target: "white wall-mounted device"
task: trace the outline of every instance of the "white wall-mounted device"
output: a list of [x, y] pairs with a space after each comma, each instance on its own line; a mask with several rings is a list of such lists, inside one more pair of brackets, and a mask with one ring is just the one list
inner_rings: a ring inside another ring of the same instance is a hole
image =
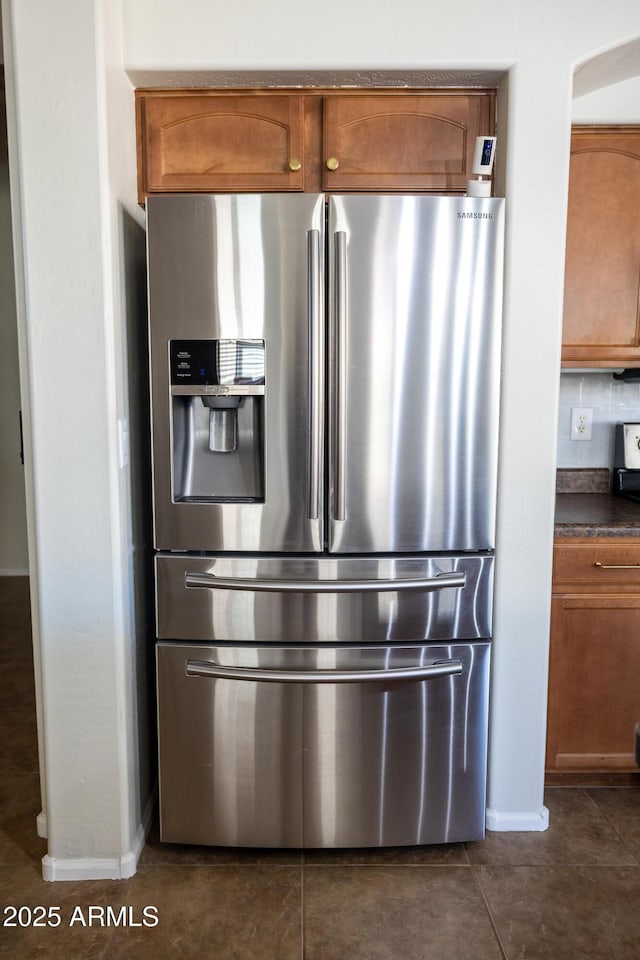
[[485, 176], [490, 176], [492, 173], [495, 155], [496, 137], [490, 137], [476, 137], [472, 172], [474, 175]]
[[476, 138], [472, 168], [472, 173], [475, 179], [469, 179], [467, 194], [472, 197], [491, 197], [491, 178], [495, 156], [496, 136], [482, 136]]

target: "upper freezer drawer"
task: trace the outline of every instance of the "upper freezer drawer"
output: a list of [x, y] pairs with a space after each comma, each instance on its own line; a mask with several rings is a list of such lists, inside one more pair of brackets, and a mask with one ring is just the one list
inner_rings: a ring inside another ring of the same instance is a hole
[[491, 638], [493, 579], [493, 556], [376, 557], [342, 558], [280, 557], [196, 557], [160, 554], [156, 558], [157, 631], [159, 639], [283, 643], [329, 643], [472, 640]]

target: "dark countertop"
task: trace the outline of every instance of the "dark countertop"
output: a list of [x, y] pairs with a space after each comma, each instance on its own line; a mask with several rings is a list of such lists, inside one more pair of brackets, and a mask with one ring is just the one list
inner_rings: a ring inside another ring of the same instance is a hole
[[581, 538], [600, 537], [636, 537], [640, 539], [640, 503], [606, 493], [557, 493], [556, 498], [555, 527], [555, 537], [577, 537]]

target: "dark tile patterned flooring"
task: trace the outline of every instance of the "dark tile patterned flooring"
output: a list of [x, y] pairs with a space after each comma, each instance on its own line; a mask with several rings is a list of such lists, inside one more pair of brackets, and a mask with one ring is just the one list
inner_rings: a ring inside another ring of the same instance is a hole
[[[27, 581], [20, 578], [0, 578], [0, 909], [0, 957], [107, 960], [183, 958], [222, 960], [487, 960], [640, 960], [640, 788], [553, 788], [546, 793], [552, 826], [545, 833], [491, 834], [483, 842], [426, 848], [373, 851], [243, 851], [161, 845], [154, 826], [134, 877], [128, 881], [43, 882], [40, 862], [47, 844], [36, 836], [35, 818], [40, 808], [37, 763]], [[61, 917], [59, 927], [5, 926], [13, 914], [6, 907], [29, 907], [19, 917], [33, 920], [37, 906]], [[157, 926], [143, 926], [144, 907], [154, 906]], [[128, 920], [127, 926], [99, 926], [101, 916]]]

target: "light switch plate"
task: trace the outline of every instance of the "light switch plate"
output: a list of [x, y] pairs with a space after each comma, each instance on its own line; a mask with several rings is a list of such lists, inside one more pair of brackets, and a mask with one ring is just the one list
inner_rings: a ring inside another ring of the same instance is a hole
[[129, 425], [128, 420], [117, 420], [118, 436], [118, 465], [120, 469], [124, 469], [129, 464]]

